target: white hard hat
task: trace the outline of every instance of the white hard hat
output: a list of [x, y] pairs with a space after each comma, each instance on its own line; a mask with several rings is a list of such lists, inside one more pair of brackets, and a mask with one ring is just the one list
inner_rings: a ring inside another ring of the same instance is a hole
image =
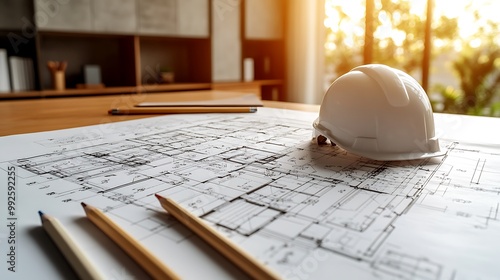
[[432, 108], [426, 93], [416, 80], [409, 75], [396, 69], [380, 64], [370, 64], [357, 67], [335, 80], [324, 96], [320, 109], [319, 117], [314, 121], [315, 136], [323, 136], [347, 151], [358, 155], [377, 160], [406, 160], [439, 156], [444, 154], [440, 149], [439, 142], [435, 135], [434, 122]]

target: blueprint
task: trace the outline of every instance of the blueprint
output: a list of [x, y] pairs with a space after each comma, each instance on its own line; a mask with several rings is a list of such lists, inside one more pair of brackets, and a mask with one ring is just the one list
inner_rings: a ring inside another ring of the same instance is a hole
[[[373, 161], [350, 154], [336, 146], [318, 145], [312, 139], [312, 121], [316, 114], [263, 108], [257, 114], [224, 114], [168, 116], [66, 130], [0, 138], [2, 185], [8, 181], [9, 171], [15, 171], [15, 211], [4, 206], [13, 194], [2, 189], [0, 243], [1, 261], [0, 279], [21, 279], [37, 273], [39, 279], [65, 278], [69, 272], [53, 264], [60, 256], [47, 257], [48, 245], [42, 245], [36, 211], [41, 210], [59, 218], [69, 229], [110, 279], [145, 279], [145, 274], [85, 220], [80, 201], [99, 207], [185, 279], [209, 279], [242, 278], [246, 277], [165, 212], [154, 197], [155, 193], [174, 199], [287, 279], [499, 279], [500, 272], [500, 146], [464, 143], [457, 139], [440, 139], [447, 151], [444, 156], [419, 160], [392, 162]], [[15, 241], [15, 272], [9, 269], [10, 239]], [[48, 275], [41, 278], [37, 266]], [[15, 224], [14, 236], [9, 226]]]

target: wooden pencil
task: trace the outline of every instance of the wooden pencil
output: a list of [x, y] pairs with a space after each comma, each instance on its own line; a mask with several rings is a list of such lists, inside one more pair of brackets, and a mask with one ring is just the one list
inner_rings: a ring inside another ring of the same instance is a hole
[[55, 218], [40, 211], [38, 211], [44, 229], [59, 249], [80, 279], [106, 279], [104, 277], [90, 260], [80, 247], [76, 244], [62, 224]]
[[119, 108], [112, 109], [108, 111], [108, 114], [115, 115], [121, 115], [144, 114], [183, 114], [206, 113], [253, 113], [258, 110], [254, 107], [205, 107], [197, 106], [195, 107], [149, 107]]
[[197, 235], [219, 252], [244, 271], [254, 279], [281, 279], [276, 273], [249, 254], [243, 250], [237, 245], [233, 243], [230, 239], [221, 234], [204, 222], [203, 220], [187, 211], [173, 200], [157, 194], [155, 194], [163, 208], [170, 214], [191, 230]]
[[180, 277], [178, 276], [148, 250], [144, 247], [134, 238], [127, 233], [100, 210], [92, 206], [86, 204], [82, 202], [81, 205], [82, 205], [89, 220], [93, 223], [109, 237], [136, 262], [154, 279], [180, 279]]

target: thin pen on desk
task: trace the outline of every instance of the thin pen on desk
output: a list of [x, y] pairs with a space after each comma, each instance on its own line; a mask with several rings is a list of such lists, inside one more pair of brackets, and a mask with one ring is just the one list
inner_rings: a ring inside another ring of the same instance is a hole
[[100, 210], [92, 206], [86, 204], [82, 202], [81, 204], [84, 209], [87, 216], [92, 223], [93, 223], [110, 238], [149, 274], [154, 279], [180, 279], [180, 277], [178, 276], [148, 250], [144, 247], [134, 238], [127, 233]]
[[166, 211], [191, 230], [198, 236], [240, 268], [253, 278], [256, 279], [280, 279], [280, 277], [273, 271], [235, 244], [228, 238], [218, 232], [205, 223], [203, 220], [189, 212], [170, 198], [166, 198], [160, 195], [155, 194], [161, 205]]
[[183, 114], [206, 113], [253, 113], [257, 111], [257, 107], [146, 107], [142, 108], [121, 108], [110, 109], [107, 114], [116, 115], [121, 115], [144, 114]]
[[44, 229], [53, 241], [69, 263], [80, 279], [90, 279], [94, 280], [101, 279], [105, 279], [105, 278], [94, 265], [80, 247], [76, 244], [62, 224], [55, 218], [46, 214], [41, 211], [38, 211]]

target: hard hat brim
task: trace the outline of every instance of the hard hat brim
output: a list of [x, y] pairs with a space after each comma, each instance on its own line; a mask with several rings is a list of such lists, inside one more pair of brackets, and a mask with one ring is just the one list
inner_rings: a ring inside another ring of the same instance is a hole
[[433, 157], [442, 156], [446, 154], [446, 148], [439, 146], [439, 150], [430, 152], [420, 151], [415, 151], [392, 153], [385, 152], [365, 151], [355, 150], [347, 145], [345, 145], [338, 139], [327, 129], [322, 126], [319, 122], [319, 118], [313, 122], [313, 128], [314, 126], [316, 136], [323, 135], [338, 146], [350, 153], [360, 156], [375, 160], [382, 161], [396, 161], [411, 160], [428, 158]]

